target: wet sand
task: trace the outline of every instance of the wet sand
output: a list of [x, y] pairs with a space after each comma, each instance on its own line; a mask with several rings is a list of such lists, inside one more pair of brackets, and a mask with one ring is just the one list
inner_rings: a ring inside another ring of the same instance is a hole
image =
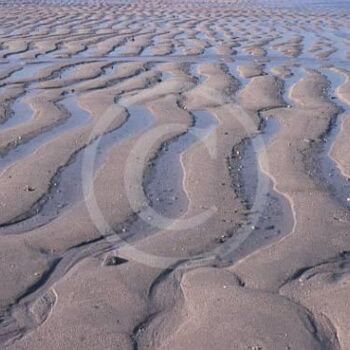
[[230, 349], [249, 350], [282, 349], [350, 349], [348, 323], [350, 286], [350, 158], [349, 154], [350, 108], [350, 1], [278, 0], [186, 1], [101, 1], [17, 0], [10, 3], [1, 0], [0, 39], [0, 349]]

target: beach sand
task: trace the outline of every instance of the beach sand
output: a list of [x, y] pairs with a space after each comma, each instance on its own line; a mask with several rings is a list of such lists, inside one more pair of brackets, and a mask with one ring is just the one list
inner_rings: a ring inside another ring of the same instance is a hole
[[9, 350], [46, 349], [196, 349], [275, 350], [350, 349], [348, 318], [350, 311], [350, 158], [349, 151], [350, 111], [350, 2], [302, 0], [150, 1], [17, 0], [0, 2], [0, 274], [0, 348]]

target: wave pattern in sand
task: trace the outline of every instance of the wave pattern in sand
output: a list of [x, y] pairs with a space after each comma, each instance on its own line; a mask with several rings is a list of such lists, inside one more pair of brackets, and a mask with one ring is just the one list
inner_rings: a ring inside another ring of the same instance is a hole
[[5, 349], [285, 349], [349, 349], [350, 341], [348, 330], [350, 161], [348, 147], [350, 88], [350, 9], [349, 2], [273, 1], [29, 1], [0, 2], [0, 218], [0, 343]]

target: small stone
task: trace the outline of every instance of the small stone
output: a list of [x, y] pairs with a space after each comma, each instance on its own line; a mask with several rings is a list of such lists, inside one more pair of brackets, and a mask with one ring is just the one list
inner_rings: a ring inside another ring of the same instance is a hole
[[218, 244], [219, 243], [224, 243], [225, 242], [227, 237], [225, 235], [223, 235], [221, 236], [217, 239]]
[[35, 188], [34, 188], [30, 186], [26, 186], [26, 191], [31, 192], [35, 191]]
[[129, 261], [125, 259], [120, 257], [114, 256], [108, 256], [105, 260], [104, 264], [106, 265], [104, 266], [114, 266], [122, 264], [127, 262]]

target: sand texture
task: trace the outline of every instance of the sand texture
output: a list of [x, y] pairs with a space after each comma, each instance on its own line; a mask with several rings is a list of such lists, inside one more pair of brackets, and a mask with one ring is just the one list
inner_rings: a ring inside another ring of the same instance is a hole
[[0, 350], [120, 349], [245, 350], [350, 350], [349, 320], [350, 299], [350, 1], [279, 0], [137, 0], [133, 1], [103, 0], [3, 0], [0, 7]]

